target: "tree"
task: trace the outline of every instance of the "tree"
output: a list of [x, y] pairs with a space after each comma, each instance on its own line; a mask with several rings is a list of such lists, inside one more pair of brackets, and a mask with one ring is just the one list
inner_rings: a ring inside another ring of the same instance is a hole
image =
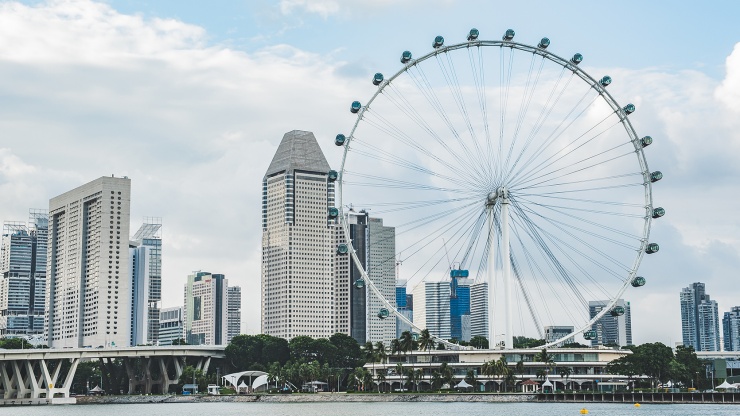
[[513, 336], [513, 344], [514, 348], [533, 348], [541, 346], [546, 343], [544, 339], [540, 339], [530, 338], [522, 336]]
[[361, 356], [360, 346], [355, 339], [345, 334], [340, 333], [336, 333], [329, 338], [329, 342], [337, 349], [334, 357], [334, 361], [329, 363], [331, 367], [342, 368], [354, 368], [359, 365], [359, 360]]
[[419, 340], [419, 346], [420, 350], [428, 351], [434, 348], [435, 343], [428, 329], [422, 329]]
[[676, 347], [675, 359], [678, 363], [682, 364], [685, 370], [682, 374], [677, 375], [676, 379], [683, 383], [687, 387], [703, 388], [707, 380], [706, 378], [705, 365], [698, 357], [694, 350], [693, 346], [685, 346], [681, 345]]
[[442, 384], [442, 377], [439, 371], [436, 370], [432, 372], [431, 383], [433, 391], [434, 390], [439, 390]]
[[188, 344], [184, 338], [181, 338], [173, 340], [171, 345], [188, 345]]
[[515, 366], [515, 370], [518, 375], [519, 373], [519, 375], [521, 379], [523, 375], [526, 370], [525, 367], [524, 361], [520, 359], [516, 364]]
[[562, 345], [560, 348], [590, 348], [589, 346], [575, 342], [570, 342], [572, 343], [567, 343]]
[[484, 362], [484, 363], [481, 369], [483, 374], [487, 377], [492, 379], [493, 378], [499, 374], [499, 364], [496, 360], [492, 360], [490, 361]]
[[454, 374], [453, 369], [446, 363], [442, 363], [440, 366], [439, 371], [441, 378], [442, 384], [446, 384], [450, 385], [452, 382]]
[[512, 372], [508, 365], [506, 357], [502, 354], [498, 361], [498, 372], [506, 382], [504, 384], [505, 388], [504, 391], [507, 392], [506, 385], [510, 383], [510, 379], [512, 376]]
[[488, 349], [489, 347], [489, 342], [487, 338], [486, 337], [475, 335], [477, 336], [473, 336], [469, 342], [469, 346], [470, 345], [477, 349]]
[[191, 366], [187, 366], [183, 368], [182, 373], [179, 379], [178, 386], [180, 391], [185, 384], [192, 384], [194, 381], [198, 387], [198, 391], [203, 392], [207, 391], [208, 379], [206, 374], [202, 370], [198, 370]]

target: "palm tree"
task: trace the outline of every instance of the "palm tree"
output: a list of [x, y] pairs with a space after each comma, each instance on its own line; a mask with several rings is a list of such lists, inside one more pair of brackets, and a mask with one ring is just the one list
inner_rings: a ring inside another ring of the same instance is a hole
[[536, 373], [536, 377], [541, 380], [544, 381], [547, 375], [547, 371], [544, 369], [538, 369]]
[[495, 360], [491, 360], [484, 363], [481, 370], [484, 375], [489, 378], [495, 378], [498, 374], [499, 367], [497, 362]]
[[412, 371], [413, 378], [417, 393], [419, 390], [419, 384], [423, 377], [423, 372], [421, 369], [417, 369], [419, 370]]
[[366, 361], [372, 362], [372, 374], [374, 377], [375, 371], [375, 363], [376, 359], [374, 346], [371, 341], [367, 341], [363, 347], [363, 357]]
[[442, 384], [446, 384], [451, 385], [453, 379], [454, 373], [451, 367], [446, 363], [442, 363], [440, 367], [439, 371], [441, 378]]
[[431, 350], [436, 345], [428, 329], [421, 330], [419, 341], [419, 349], [427, 351]]
[[398, 339], [393, 339], [391, 342], [390, 347], [391, 353], [392, 355], [396, 354], [401, 355], [399, 354], [403, 352], [402, 350], [403, 350], [401, 343]]
[[[385, 359], [387, 356], [384, 344], [380, 341], [379, 341], [375, 343], [374, 358], [380, 362], [382, 364]], [[380, 392], [380, 386], [378, 383], [378, 392]], [[375, 372], [374, 368], [373, 366], [373, 369]]]
[[399, 386], [403, 392], [404, 385], [403, 378], [403, 377], [405, 373], [404, 372], [403, 364], [399, 361], [396, 365], [396, 373], [398, 377], [399, 375]]
[[[414, 341], [413, 336], [410, 331], [403, 331], [401, 335], [400, 341], [401, 347], [404, 353], [408, 353], [414, 349]], [[413, 363], [410, 362], [412, 371], [413, 371]]]
[[[502, 354], [499, 359], [498, 362], [498, 370], [500, 375], [502, 376], [502, 380], [505, 380], [510, 376], [512, 372], [508, 365], [508, 363], [504, 355]], [[504, 383], [504, 392], [506, 392], [506, 380]]]
[[378, 387], [378, 391], [380, 394], [380, 384], [386, 381], [386, 376], [387, 370], [383, 369], [382, 370], [378, 370], [376, 377]]

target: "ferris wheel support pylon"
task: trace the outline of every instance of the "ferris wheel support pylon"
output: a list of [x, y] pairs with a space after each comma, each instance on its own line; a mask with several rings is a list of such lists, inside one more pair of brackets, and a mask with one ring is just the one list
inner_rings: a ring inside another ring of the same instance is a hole
[[486, 205], [488, 213], [488, 226], [490, 242], [487, 271], [489, 303], [488, 307], [489, 333], [489, 346], [495, 346], [497, 335], [495, 321], [495, 292], [494, 288], [496, 279], [494, 241], [495, 243], [495, 209], [496, 201], [500, 199], [501, 207], [500, 217], [501, 233], [502, 273], [501, 277], [503, 293], [504, 335], [503, 341], [505, 349], [513, 349], [513, 320], [511, 296], [511, 270], [509, 224], [509, 205], [508, 190], [504, 187], [500, 187], [496, 193], [491, 193], [488, 197]]

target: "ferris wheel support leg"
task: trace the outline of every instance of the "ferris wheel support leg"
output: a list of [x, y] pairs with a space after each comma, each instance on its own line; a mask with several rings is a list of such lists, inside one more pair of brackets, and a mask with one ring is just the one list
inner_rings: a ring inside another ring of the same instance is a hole
[[489, 241], [489, 246], [487, 266], [488, 300], [488, 330], [489, 348], [494, 348], [496, 344], [496, 337], [494, 315], [495, 294], [494, 290], [495, 272], [495, 237], [494, 214], [494, 205], [490, 203], [487, 207], [488, 215]]
[[509, 239], [509, 199], [504, 188], [501, 203], [502, 255], [502, 264], [504, 297], [505, 323], [505, 349], [513, 349], [513, 323], [511, 293], [511, 265]]

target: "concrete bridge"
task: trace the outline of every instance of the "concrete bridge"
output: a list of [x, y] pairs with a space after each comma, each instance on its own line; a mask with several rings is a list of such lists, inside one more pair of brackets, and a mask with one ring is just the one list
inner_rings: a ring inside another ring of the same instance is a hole
[[[154, 347], [150, 346], [119, 348], [91, 348], [0, 350], [0, 392], [5, 402], [48, 402], [70, 402], [70, 390], [78, 364], [83, 361], [99, 360], [102, 368], [110, 365], [115, 360], [122, 360], [128, 379], [128, 393], [133, 394], [139, 386], [141, 393], [149, 394], [155, 385], [160, 387], [160, 392], [167, 392], [171, 385], [178, 383], [187, 358], [195, 362], [195, 369], [207, 372], [211, 358], [225, 358], [224, 346], [184, 345], [178, 346]], [[156, 379], [152, 378], [153, 371], [158, 374]]]

